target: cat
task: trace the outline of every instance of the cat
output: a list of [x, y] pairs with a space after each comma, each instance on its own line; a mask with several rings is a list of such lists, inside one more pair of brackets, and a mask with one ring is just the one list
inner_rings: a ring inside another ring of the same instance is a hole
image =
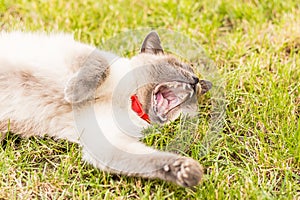
[[132, 176], [138, 176], [152, 179], [156, 178], [175, 183], [181, 186], [188, 187], [198, 185], [203, 175], [202, 166], [194, 159], [178, 155], [174, 153], [159, 151], [145, 145], [140, 141], [142, 129], [153, 124], [164, 124], [176, 119], [181, 114], [187, 114], [193, 116], [197, 113], [197, 96], [206, 93], [212, 86], [211, 82], [199, 79], [194, 73], [190, 65], [181, 61], [175, 57], [164, 52], [157, 32], [151, 31], [144, 39], [140, 52], [130, 59], [119, 57], [112, 53], [99, 50], [92, 46], [75, 41], [71, 35], [60, 33], [27, 33], [15, 31], [15, 32], [0, 32], [0, 130], [3, 134], [10, 127], [9, 131], [26, 137], [47, 135], [57, 139], [63, 139], [80, 144], [83, 152], [83, 160], [104, 171]]

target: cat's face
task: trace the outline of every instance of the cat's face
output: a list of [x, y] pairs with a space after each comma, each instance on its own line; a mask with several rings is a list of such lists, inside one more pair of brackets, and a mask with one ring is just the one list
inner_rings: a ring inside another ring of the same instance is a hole
[[156, 32], [150, 32], [144, 40], [140, 54], [132, 58], [132, 64], [134, 68], [139, 68], [137, 76], [144, 80], [139, 81], [145, 83], [139, 86], [135, 92], [139, 99], [145, 112], [149, 115], [150, 121], [156, 123], [164, 123], [168, 121], [176, 119], [181, 113], [193, 116], [197, 113], [197, 94], [203, 94], [211, 88], [212, 84], [208, 81], [198, 79], [190, 65], [181, 61], [173, 56], [165, 54], [160, 44], [160, 40]]

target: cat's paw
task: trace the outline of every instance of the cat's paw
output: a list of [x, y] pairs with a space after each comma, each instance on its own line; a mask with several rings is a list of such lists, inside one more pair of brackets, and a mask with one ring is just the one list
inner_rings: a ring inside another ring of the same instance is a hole
[[167, 179], [180, 185], [185, 187], [189, 187], [197, 185], [200, 181], [203, 175], [203, 169], [201, 165], [196, 161], [190, 158], [185, 157], [181, 157], [177, 159], [172, 163], [168, 164], [163, 167], [164, 172]]

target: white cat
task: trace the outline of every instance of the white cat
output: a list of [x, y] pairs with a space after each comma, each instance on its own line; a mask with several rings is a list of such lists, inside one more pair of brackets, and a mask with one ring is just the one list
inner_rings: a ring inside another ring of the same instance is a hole
[[52, 137], [65, 139], [81, 144], [83, 151], [83, 159], [101, 169], [110, 172], [152, 178], [158, 178], [176, 183], [182, 186], [193, 186], [199, 183], [203, 173], [202, 168], [198, 162], [192, 159], [171, 153], [158, 151], [146, 146], [138, 140], [142, 136], [139, 131], [153, 123], [165, 123], [178, 117], [180, 113], [194, 115], [197, 110], [196, 95], [206, 93], [211, 87], [211, 83], [197, 78], [188, 64], [183, 63], [173, 56], [165, 54], [161, 46], [159, 37], [156, 32], [151, 32], [146, 36], [139, 54], [130, 59], [122, 58], [110, 53], [97, 50], [95, 47], [74, 41], [71, 35], [61, 34], [27, 33], [17, 32], [7, 33], [3, 32], [0, 35], [0, 132], [6, 132], [9, 124], [10, 131], [27, 137], [34, 135], [42, 136], [46, 134]]

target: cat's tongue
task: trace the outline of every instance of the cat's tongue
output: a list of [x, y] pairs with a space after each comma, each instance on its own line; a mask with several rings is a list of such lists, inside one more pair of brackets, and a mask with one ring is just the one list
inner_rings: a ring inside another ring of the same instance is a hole
[[159, 92], [156, 94], [157, 110], [159, 114], [164, 114], [169, 110], [173, 108], [177, 104], [178, 100], [177, 98], [172, 91], [162, 91], [164, 92]]
[[160, 93], [159, 92], [156, 96], [157, 104], [158, 106], [162, 106], [163, 102], [164, 104], [164, 99], [162, 94]]
[[168, 100], [166, 98], [165, 99], [161, 93], [159, 93], [156, 95], [157, 105], [160, 109], [161, 111], [163, 110], [167, 110], [169, 106]]

